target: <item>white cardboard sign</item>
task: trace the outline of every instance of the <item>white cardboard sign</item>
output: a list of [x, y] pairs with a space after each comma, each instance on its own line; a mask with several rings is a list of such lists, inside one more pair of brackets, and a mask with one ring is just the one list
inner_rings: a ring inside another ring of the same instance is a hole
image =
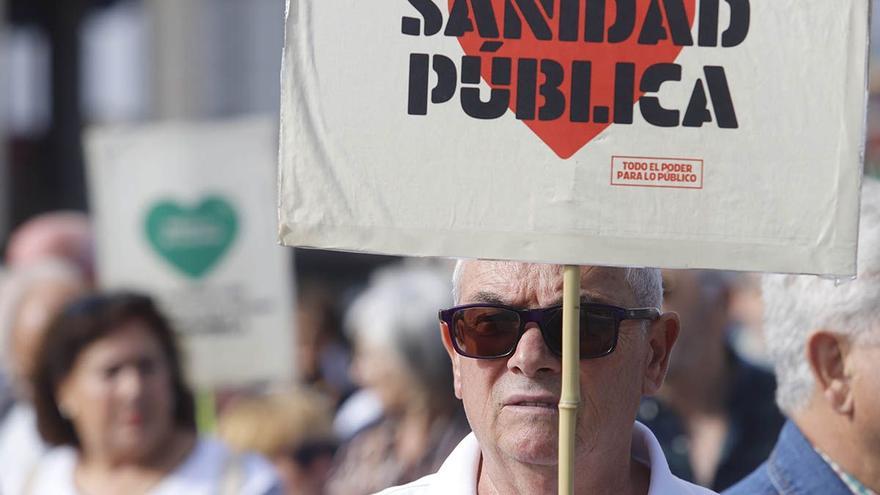
[[274, 242], [276, 127], [271, 118], [257, 118], [218, 123], [176, 123], [93, 130], [88, 137], [88, 162], [90, 195], [97, 237], [98, 276], [101, 287], [144, 290], [157, 298], [181, 335], [192, 379], [200, 387], [228, 386], [266, 381], [289, 381], [292, 377], [292, 294], [289, 251]]
[[711, 268], [847, 275], [854, 273], [859, 191], [865, 125], [869, 0], [401, 0], [378, 2], [343, 0], [288, 0], [286, 45], [282, 78], [282, 133], [280, 157], [280, 237], [288, 245], [406, 255], [492, 258], [563, 263]]

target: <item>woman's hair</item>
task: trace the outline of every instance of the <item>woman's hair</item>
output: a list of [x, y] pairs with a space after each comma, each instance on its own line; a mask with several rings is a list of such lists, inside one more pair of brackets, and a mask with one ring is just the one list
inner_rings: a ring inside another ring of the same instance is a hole
[[169, 367], [174, 404], [173, 416], [175, 424], [190, 431], [195, 431], [194, 399], [191, 391], [184, 381], [180, 356], [173, 331], [165, 317], [159, 312], [151, 298], [140, 294], [128, 292], [111, 292], [90, 295], [74, 301], [56, 318], [47, 331], [37, 356], [33, 385], [38, 430], [45, 441], [52, 445], [67, 445], [79, 447], [80, 442], [70, 420], [61, 415], [56, 395], [60, 385], [70, 374], [82, 352], [95, 342], [110, 335], [132, 321], [143, 322], [160, 345]]
[[235, 450], [242, 452], [255, 452], [271, 459], [281, 456], [291, 456], [295, 459], [307, 457], [309, 453], [325, 453], [331, 456], [337, 442], [332, 427], [332, 416], [333, 410], [330, 399], [314, 390], [304, 388], [265, 396], [243, 398], [230, 404], [219, 418], [218, 436]]
[[351, 336], [373, 342], [379, 347], [397, 355], [406, 367], [405, 372], [414, 378], [419, 389], [413, 391], [429, 402], [428, 406], [434, 410], [455, 409], [460, 405], [453, 393], [453, 378], [450, 360], [442, 343], [437, 315], [438, 310], [448, 307], [452, 301], [448, 275], [433, 267], [403, 264], [386, 267], [374, 273], [367, 288], [357, 297], [346, 314], [346, 328]]

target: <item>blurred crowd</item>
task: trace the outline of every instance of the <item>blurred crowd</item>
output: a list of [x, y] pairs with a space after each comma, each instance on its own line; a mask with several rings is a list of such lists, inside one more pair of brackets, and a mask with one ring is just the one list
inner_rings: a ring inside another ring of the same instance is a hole
[[0, 320], [2, 336], [0, 367], [0, 493], [147, 493], [344, 494], [369, 493], [431, 473], [469, 429], [453, 391], [449, 359], [439, 341], [436, 311], [451, 304], [449, 275], [436, 266], [394, 264], [376, 270], [362, 287], [347, 290], [345, 308], [326, 284], [303, 282], [296, 304], [296, 381], [217, 392], [215, 428], [196, 425], [195, 394], [185, 378], [185, 363], [171, 323], [148, 295], [116, 291], [99, 291], [95, 285], [92, 233], [87, 215], [73, 212], [54, 212], [35, 217], [15, 230], [7, 246], [0, 286]]
[[[470, 429], [453, 387], [450, 360], [441, 342], [436, 311], [453, 305], [449, 266], [400, 260], [378, 268], [359, 286], [340, 289], [318, 279], [301, 281], [296, 300], [295, 349], [296, 377], [289, 382], [216, 393], [216, 425], [196, 425], [194, 392], [185, 377], [186, 364], [170, 322], [147, 294], [96, 290], [90, 220], [82, 213], [63, 211], [38, 215], [15, 229], [6, 249], [0, 287], [0, 319], [2, 342], [0, 365], [0, 494], [123, 493], [367, 494], [433, 473]], [[767, 459], [783, 421], [774, 401], [774, 383], [762, 345], [760, 288], [755, 275], [702, 271], [663, 271], [665, 309], [679, 313], [683, 327], [671, 361], [667, 382], [657, 397], [643, 399], [638, 418], [655, 432], [676, 475], [719, 491], [737, 482]]]

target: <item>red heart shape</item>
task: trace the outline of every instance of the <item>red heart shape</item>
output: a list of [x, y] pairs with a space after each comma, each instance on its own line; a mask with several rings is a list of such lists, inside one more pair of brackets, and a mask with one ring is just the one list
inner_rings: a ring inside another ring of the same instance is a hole
[[[511, 57], [512, 84], [503, 88], [511, 90], [510, 109], [514, 110], [517, 99], [517, 60], [527, 58], [540, 60], [551, 59], [559, 63], [567, 71], [566, 82], [559, 87], [567, 102], [571, 102], [571, 86], [568, 80], [573, 62], [577, 60], [591, 61], [591, 98], [590, 122], [572, 122], [567, 111], [562, 117], [554, 120], [522, 120], [525, 124], [561, 158], [569, 158], [612, 124], [596, 122], [593, 113], [596, 107], [604, 107], [613, 112], [615, 67], [618, 62], [632, 62], [636, 68], [633, 101], [637, 102], [643, 93], [639, 89], [639, 82], [645, 69], [653, 64], [674, 62], [683, 47], [673, 43], [667, 29], [667, 38], [653, 45], [638, 44], [639, 33], [651, 6], [656, 0], [636, 0], [636, 20], [632, 35], [624, 41], [616, 43], [601, 42], [584, 42], [584, 2], [579, 2], [580, 13], [579, 18], [578, 41], [560, 41], [559, 21], [546, 17], [553, 33], [552, 40], [538, 40], [526, 22], [522, 22], [521, 37], [517, 39], [494, 38], [490, 39], [481, 37], [476, 24], [472, 30], [457, 38], [466, 55], [481, 57], [481, 77], [492, 88], [500, 87], [492, 84], [492, 57]], [[506, 3], [516, 4], [510, 0], [491, 0], [499, 33], [504, 33], [503, 21]], [[607, 1], [605, 16], [606, 22], [605, 31], [616, 19], [616, 2]], [[683, 0], [689, 26], [693, 26], [697, 0]], [[501, 48], [492, 53], [480, 52], [486, 41], [504, 42]], [[451, 12], [457, 0], [449, 0], [448, 4]], [[536, 106], [541, 107], [543, 98], [538, 94]], [[539, 70], [537, 82], [539, 86], [544, 80]], [[559, 2], [555, 2], [558, 17]]]

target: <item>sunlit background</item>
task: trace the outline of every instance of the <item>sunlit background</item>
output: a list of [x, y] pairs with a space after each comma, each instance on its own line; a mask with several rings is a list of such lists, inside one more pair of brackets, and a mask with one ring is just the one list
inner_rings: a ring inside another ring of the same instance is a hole
[[[0, 137], [4, 145], [0, 163], [0, 248], [5, 244], [11, 229], [36, 213], [58, 209], [88, 210], [81, 131], [94, 124], [138, 123], [172, 119], [199, 120], [258, 114], [277, 115], [279, 103], [279, 74], [283, 41], [284, 0], [0, 0], [3, 30], [0, 42]], [[360, 278], [376, 264], [387, 261], [381, 258], [311, 252], [299, 256], [299, 276], [321, 273], [339, 279]]]

